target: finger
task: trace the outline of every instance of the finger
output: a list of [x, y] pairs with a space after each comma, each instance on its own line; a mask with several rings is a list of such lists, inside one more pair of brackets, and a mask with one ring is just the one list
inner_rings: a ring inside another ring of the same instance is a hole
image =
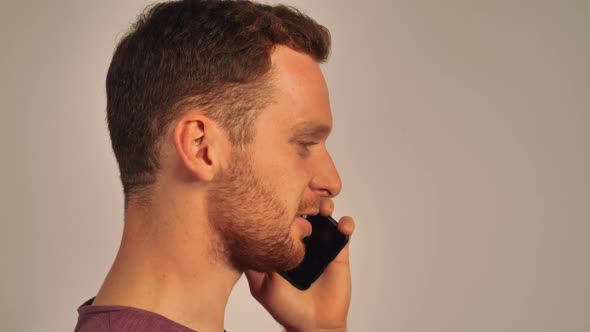
[[354, 232], [355, 227], [355, 223], [352, 217], [348, 216], [343, 216], [340, 220], [338, 224], [338, 230], [343, 234], [349, 236]]
[[323, 216], [329, 216], [333, 213], [334, 209], [334, 203], [332, 199], [330, 198], [324, 197], [320, 199], [320, 205], [319, 214]]
[[[339, 231], [344, 235], [351, 236], [355, 228], [355, 224], [353, 218], [349, 216], [345, 216], [340, 219], [338, 226]], [[349, 264], [349, 250], [351, 239], [349, 241], [336, 257], [333, 262], [340, 263], [344, 263]]]

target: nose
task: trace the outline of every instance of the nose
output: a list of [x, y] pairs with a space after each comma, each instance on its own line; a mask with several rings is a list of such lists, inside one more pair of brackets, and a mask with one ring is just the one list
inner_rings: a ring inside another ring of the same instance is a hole
[[320, 192], [320, 196], [333, 198], [339, 194], [342, 188], [342, 184], [341, 179], [333, 161], [330, 155], [326, 154], [327, 157], [320, 163], [318, 164], [317, 169], [316, 175], [312, 179], [311, 186], [314, 191]]

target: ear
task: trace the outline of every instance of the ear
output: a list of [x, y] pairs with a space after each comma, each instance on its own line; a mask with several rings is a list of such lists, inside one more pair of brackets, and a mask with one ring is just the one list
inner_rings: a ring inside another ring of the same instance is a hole
[[189, 112], [181, 118], [181, 119], [176, 125], [173, 132], [174, 145], [182, 165], [190, 173], [191, 177], [203, 182], [210, 182], [221, 168], [224, 149], [225, 144], [223, 142], [224, 138], [222, 132], [210, 118], [198, 112]]

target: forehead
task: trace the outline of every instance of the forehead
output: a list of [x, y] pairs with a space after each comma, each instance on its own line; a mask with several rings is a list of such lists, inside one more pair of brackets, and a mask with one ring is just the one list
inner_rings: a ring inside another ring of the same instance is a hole
[[[321, 127], [324, 131], [332, 127], [332, 118], [327, 85], [318, 63], [312, 57], [281, 46], [276, 48], [271, 57], [273, 69], [273, 85], [275, 89], [275, 97], [271, 105], [260, 114], [260, 126], [271, 126], [278, 129], [292, 131], [296, 130], [303, 131], [308, 130], [313, 127]], [[264, 130], [269, 128], [258, 128]]]

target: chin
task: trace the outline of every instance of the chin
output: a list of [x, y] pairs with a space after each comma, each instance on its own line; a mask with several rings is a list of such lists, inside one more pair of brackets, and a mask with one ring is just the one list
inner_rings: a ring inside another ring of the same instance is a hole
[[280, 245], [260, 250], [262, 246], [256, 245], [250, 247], [250, 250], [233, 250], [231, 256], [233, 265], [239, 270], [245, 271], [249, 269], [264, 273], [287, 271], [295, 268], [302, 262], [305, 255], [305, 245], [302, 240], [296, 232], [292, 232], [290, 237], [287, 237]]
[[293, 238], [293, 245], [290, 251], [289, 255], [286, 255], [285, 259], [280, 262], [275, 268], [274, 271], [286, 271], [291, 270], [297, 267], [303, 261], [305, 254], [305, 245], [302, 240], [303, 239], [297, 238]]
[[303, 261], [305, 254], [305, 246], [302, 240], [303, 239], [299, 239], [295, 240], [295, 247], [293, 253], [293, 258], [290, 262], [289, 267], [285, 270], [289, 270], [293, 269], [299, 265]]

